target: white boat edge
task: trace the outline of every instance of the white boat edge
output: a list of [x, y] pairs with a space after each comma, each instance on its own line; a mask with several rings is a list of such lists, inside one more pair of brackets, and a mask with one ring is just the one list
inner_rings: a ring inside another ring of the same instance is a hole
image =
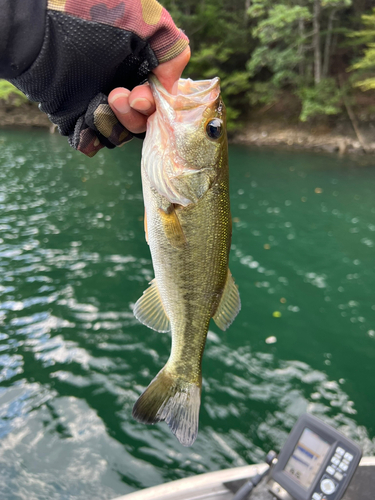
[[[206, 499], [210, 497], [216, 498], [228, 495], [228, 490], [223, 483], [246, 479], [258, 473], [264, 472], [268, 466], [264, 463], [261, 464], [251, 465], [222, 470], [201, 474], [151, 487], [118, 497], [112, 500], [174, 500], [177, 498], [180, 500], [193, 500]], [[360, 462], [359, 466], [375, 466], [375, 457], [363, 457]]]
[[208, 498], [208, 495], [215, 497], [229, 492], [222, 483], [244, 479], [266, 470], [268, 464], [262, 463], [261, 464], [251, 465], [216, 471], [197, 475], [148, 488], [138, 491], [113, 499], [114, 500], [174, 500], [177, 498], [180, 500], [197, 500], [200, 498]]

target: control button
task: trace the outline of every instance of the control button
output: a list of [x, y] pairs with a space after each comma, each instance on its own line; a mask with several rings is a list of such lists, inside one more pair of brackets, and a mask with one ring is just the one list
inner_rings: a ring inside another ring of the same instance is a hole
[[328, 466], [326, 470], [327, 473], [331, 475], [334, 475], [335, 473], [335, 469], [333, 467], [329, 466]]
[[345, 451], [343, 448], [339, 447], [338, 446], [335, 453], [340, 456], [344, 455]]
[[339, 481], [341, 481], [343, 479], [343, 475], [339, 472], [337, 472], [334, 474], [334, 478], [338, 480]]
[[319, 493], [315, 492], [312, 496], [312, 500], [320, 500], [322, 499], [322, 495]]
[[339, 466], [340, 469], [345, 472], [346, 471], [348, 470], [348, 465], [342, 462], [341, 462]]
[[334, 456], [333, 458], [332, 456], [331, 462], [335, 465], [339, 465], [340, 461], [340, 459]]
[[342, 460], [342, 457], [337, 454], [336, 455], [335, 453], [334, 458], [336, 458], [340, 460]]
[[343, 463], [349, 466], [350, 462], [347, 460], [343, 459], [342, 462]]
[[344, 459], [345, 459], [349, 461], [349, 462], [352, 461], [353, 457], [353, 455], [347, 452], [346, 454], [345, 452]]
[[331, 479], [327, 478], [326, 478], [321, 481], [320, 486], [321, 489], [324, 494], [328, 495], [332, 494], [336, 490], [336, 486], [334, 482]]

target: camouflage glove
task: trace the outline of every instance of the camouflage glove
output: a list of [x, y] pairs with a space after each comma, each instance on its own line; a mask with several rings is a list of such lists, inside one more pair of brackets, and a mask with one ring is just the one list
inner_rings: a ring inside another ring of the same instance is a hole
[[[149, 72], [161, 63], [172, 59], [181, 53], [188, 45], [188, 39], [174, 24], [168, 12], [155, 0], [47, 0], [43, 17], [44, 35], [41, 39], [41, 47], [36, 57], [22, 73], [8, 79], [31, 99], [40, 103], [40, 107], [58, 127], [61, 134], [68, 136], [71, 146], [91, 157], [103, 147], [113, 148], [130, 140], [133, 135], [122, 126], [108, 105], [107, 96], [111, 90], [119, 86], [131, 89], [145, 81]], [[44, 0], [32, 0], [39, 9]], [[17, 5], [22, 5], [23, 0], [12, 0]]]

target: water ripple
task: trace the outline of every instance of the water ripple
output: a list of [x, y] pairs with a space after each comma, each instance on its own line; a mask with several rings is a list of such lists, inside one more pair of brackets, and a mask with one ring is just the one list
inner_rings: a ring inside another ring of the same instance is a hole
[[89, 161], [67, 148], [64, 139], [35, 132], [23, 134], [2, 131], [0, 155], [0, 488], [3, 500], [108, 499], [139, 488], [198, 473], [264, 460], [267, 450], [280, 448], [299, 415], [308, 410], [362, 444], [365, 454], [375, 454], [372, 392], [375, 320], [373, 251], [374, 229], [372, 208], [375, 179], [371, 169], [354, 169], [332, 160], [323, 167], [315, 157], [233, 149], [232, 204], [234, 227], [231, 269], [241, 292], [242, 311], [228, 332], [219, 332], [212, 323], [203, 362], [203, 386], [199, 436], [193, 448], [187, 450], [178, 443], [165, 424], [147, 427], [132, 420], [131, 411], [136, 399], [169, 358], [171, 335], [151, 331], [136, 322], [131, 309], [153, 276], [149, 250], [144, 240], [142, 200], [139, 171], [140, 152], [138, 144], [127, 145], [125, 169], [123, 151], [100, 152]]

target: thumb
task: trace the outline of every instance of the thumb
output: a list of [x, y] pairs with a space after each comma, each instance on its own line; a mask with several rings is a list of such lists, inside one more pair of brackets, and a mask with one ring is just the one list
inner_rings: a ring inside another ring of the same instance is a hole
[[182, 73], [189, 61], [191, 53], [189, 45], [183, 52], [173, 59], [164, 63], [162, 63], [153, 70], [153, 72], [156, 76], [160, 82], [169, 93], [174, 94], [177, 92], [177, 82], [181, 76]]

